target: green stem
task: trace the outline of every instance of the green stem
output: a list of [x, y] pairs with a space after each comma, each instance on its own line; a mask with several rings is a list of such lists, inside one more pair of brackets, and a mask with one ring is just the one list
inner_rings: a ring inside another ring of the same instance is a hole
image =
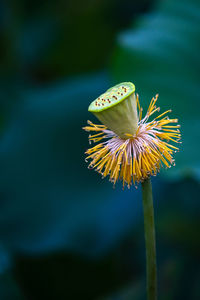
[[146, 259], [147, 281], [147, 290], [148, 300], [156, 300], [157, 298], [157, 287], [156, 254], [155, 235], [154, 214], [153, 202], [152, 189], [150, 177], [142, 183], [142, 196], [143, 200], [144, 222], [145, 237], [146, 251]]

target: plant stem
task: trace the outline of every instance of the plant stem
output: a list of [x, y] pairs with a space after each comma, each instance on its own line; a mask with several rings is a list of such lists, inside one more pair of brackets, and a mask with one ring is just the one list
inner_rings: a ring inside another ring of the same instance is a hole
[[156, 259], [156, 251], [155, 236], [154, 213], [153, 203], [152, 188], [150, 177], [142, 183], [142, 195], [143, 201], [144, 223], [145, 238], [146, 252], [146, 261], [147, 283], [147, 292], [148, 300], [156, 300], [157, 298], [157, 282]]

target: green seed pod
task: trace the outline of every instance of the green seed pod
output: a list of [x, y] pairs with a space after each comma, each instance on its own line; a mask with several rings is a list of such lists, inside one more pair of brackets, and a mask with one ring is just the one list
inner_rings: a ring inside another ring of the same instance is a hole
[[117, 135], [123, 139], [127, 139], [128, 138], [126, 134], [130, 134], [134, 135], [136, 133], [138, 126], [138, 121], [137, 106], [135, 94], [135, 86], [130, 82], [125, 82], [118, 84], [111, 88], [106, 91], [105, 93], [101, 95], [91, 103], [88, 109], [91, 112], [105, 125], [111, 130], [115, 132]]

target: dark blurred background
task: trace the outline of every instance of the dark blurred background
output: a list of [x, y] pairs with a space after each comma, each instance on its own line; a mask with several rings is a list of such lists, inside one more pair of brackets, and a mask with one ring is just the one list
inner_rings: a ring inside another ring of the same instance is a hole
[[142, 106], [146, 108], [151, 98], [158, 92], [161, 110], [172, 108], [172, 115], [180, 120], [183, 144], [176, 156], [176, 166], [153, 179], [157, 240], [159, 299], [166, 300], [200, 299], [200, 187], [199, 183], [200, 175], [200, 95], [199, 91], [200, 75], [200, 0], [167, 0], [163, 1], [141, 0], [50, 0], [46, 1], [4, 0], [0, 2], [0, 213], [0, 300], [68, 299], [105, 300], [145, 300], [145, 256], [141, 194], [140, 188], [123, 191], [120, 183], [113, 189], [111, 184], [93, 171], [87, 169], [84, 153], [88, 146], [87, 135], [82, 129], [88, 119], [96, 121], [87, 111], [88, 104], [107, 88], [122, 81], [132, 81], [136, 86]]

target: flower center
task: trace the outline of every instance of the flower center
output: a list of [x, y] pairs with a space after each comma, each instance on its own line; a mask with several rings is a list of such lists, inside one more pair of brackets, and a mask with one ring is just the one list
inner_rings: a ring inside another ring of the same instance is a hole
[[111, 88], [101, 95], [91, 103], [88, 109], [91, 112], [99, 112], [109, 108], [116, 105], [125, 99], [133, 93], [134, 93], [135, 89], [135, 86], [130, 82], [123, 82], [125, 83], [121, 83]]
[[135, 94], [135, 86], [130, 82], [123, 82], [111, 88], [101, 95], [95, 100], [91, 103], [88, 109], [91, 112], [105, 125], [111, 130], [117, 134], [120, 138], [124, 139], [128, 139], [127, 134], [132, 134], [133, 136], [136, 132], [138, 127], [138, 123], [137, 106]]

